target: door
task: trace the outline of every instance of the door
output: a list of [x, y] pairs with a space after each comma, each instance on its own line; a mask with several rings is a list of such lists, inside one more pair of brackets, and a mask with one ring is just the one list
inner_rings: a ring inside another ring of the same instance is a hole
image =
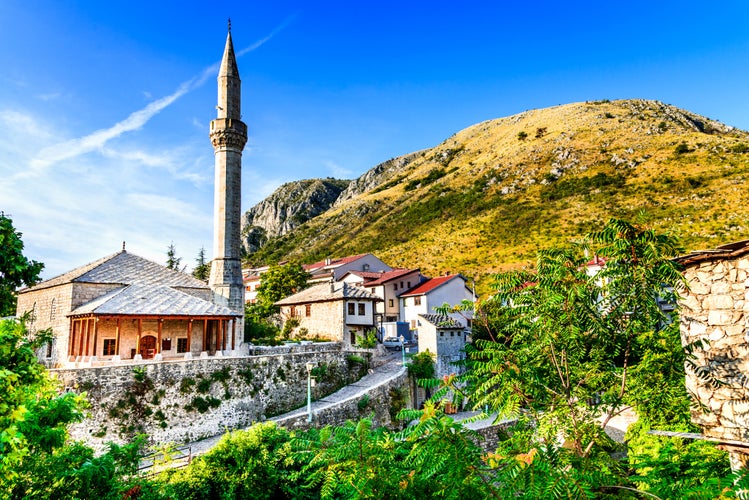
[[155, 356], [156, 350], [156, 337], [148, 335], [141, 338], [140, 353], [143, 359], [151, 359]]

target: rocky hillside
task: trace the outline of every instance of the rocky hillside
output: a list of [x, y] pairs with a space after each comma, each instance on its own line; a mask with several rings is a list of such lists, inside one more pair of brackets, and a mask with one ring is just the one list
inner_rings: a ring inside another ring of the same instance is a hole
[[309, 260], [371, 251], [393, 266], [419, 266], [426, 275], [455, 270], [480, 279], [492, 272], [529, 263], [538, 249], [562, 244], [575, 239], [611, 217], [638, 219], [658, 228], [678, 232], [687, 249], [712, 247], [726, 242], [749, 238], [749, 133], [657, 101], [623, 100], [575, 103], [483, 122], [456, 133], [436, 147], [384, 162], [349, 184], [325, 211], [290, 231], [270, 233], [266, 244], [248, 257], [255, 264], [290, 258]]
[[328, 210], [352, 181], [328, 178], [296, 181], [284, 184], [277, 189], [267, 198], [253, 207], [244, 214], [242, 222], [242, 243], [243, 251], [249, 254], [257, 251], [270, 238], [275, 238], [285, 235], [302, 224]]

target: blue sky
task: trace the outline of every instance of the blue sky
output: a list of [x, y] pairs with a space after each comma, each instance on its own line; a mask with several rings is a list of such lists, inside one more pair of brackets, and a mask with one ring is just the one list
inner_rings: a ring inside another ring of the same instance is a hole
[[163, 263], [170, 241], [190, 268], [201, 246], [212, 252], [213, 152], [207, 135], [209, 121], [215, 116], [217, 65], [225, 43], [227, 17], [232, 18], [232, 31], [243, 87], [243, 116], [251, 135], [244, 153], [243, 209], [248, 209], [284, 182], [313, 177], [354, 178], [384, 160], [437, 144], [459, 130], [481, 121], [559, 104], [597, 99], [644, 98], [660, 100], [746, 130], [749, 124], [749, 2], [638, 2], [450, 2], [332, 1], [304, 2], [188, 1], [172, 2], [110, 1], [0, 0], [0, 206], [23, 234], [27, 257], [46, 263], [45, 279], [118, 250], [125, 240], [129, 251]]

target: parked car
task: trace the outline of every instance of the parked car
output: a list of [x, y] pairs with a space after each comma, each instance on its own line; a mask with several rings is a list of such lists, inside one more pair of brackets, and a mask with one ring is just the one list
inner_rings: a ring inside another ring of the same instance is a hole
[[399, 338], [395, 337], [386, 337], [383, 341], [383, 346], [390, 350], [397, 350], [401, 349], [402, 345], [402, 343]]

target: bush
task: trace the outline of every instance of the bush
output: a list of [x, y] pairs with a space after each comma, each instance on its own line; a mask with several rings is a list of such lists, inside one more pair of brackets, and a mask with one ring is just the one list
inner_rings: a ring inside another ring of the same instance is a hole
[[528, 134], [524, 131], [520, 131], [517, 136], [518, 138], [518, 140], [523, 141], [528, 137]]
[[690, 149], [686, 143], [681, 143], [676, 146], [676, 147], [674, 151], [676, 155], [680, 155], [688, 153], [694, 151]]
[[362, 348], [370, 349], [376, 347], [377, 343], [377, 339], [376, 334], [374, 329], [370, 329], [372, 330], [367, 331], [364, 336], [357, 335], [356, 340], [356, 346]]

